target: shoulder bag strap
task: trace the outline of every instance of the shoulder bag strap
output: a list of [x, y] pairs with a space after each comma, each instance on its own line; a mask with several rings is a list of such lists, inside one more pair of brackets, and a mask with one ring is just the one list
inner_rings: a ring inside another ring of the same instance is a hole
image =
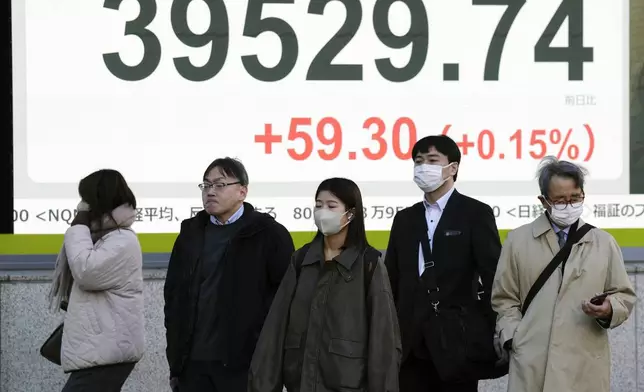
[[380, 252], [375, 249], [368, 247], [365, 251], [364, 263], [365, 271], [365, 284], [366, 292], [368, 292], [370, 284], [374, 274], [375, 269], [377, 266], [381, 256], [382, 256], [381, 252]]
[[438, 298], [439, 286], [438, 288], [435, 267], [435, 263], [432, 259], [432, 253], [429, 244], [429, 237], [426, 229], [425, 228], [423, 237], [421, 240], [421, 247], [422, 249], [425, 267], [422, 277], [426, 284], [427, 285], [430, 302], [433, 307], [435, 312], [438, 313], [438, 308], [439, 302]]
[[373, 277], [374, 273], [379, 261], [382, 254], [374, 248], [367, 247], [363, 253], [364, 272], [365, 296], [365, 301], [367, 308], [367, 316], [368, 326], [370, 329], [371, 323], [371, 312], [372, 308], [370, 299], [369, 298], [369, 292], [371, 281]]
[[580, 241], [594, 226], [585, 223], [582, 227], [577, 229], [567, 240], [565, 244], [554, 257], [541, 273], [530, 289], [522, 306], [521, 313], [525, 314], [532, 301], [543, 286], [560, 264], [568, 259], [572, 249], [573, 245]]

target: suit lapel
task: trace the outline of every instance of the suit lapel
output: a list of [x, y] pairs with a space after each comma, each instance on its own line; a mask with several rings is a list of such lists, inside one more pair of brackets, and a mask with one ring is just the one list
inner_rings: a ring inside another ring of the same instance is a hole
[[460, 194], [455, 190], [454, 190], [443, 211], [434, 233], [433, 244], [433, 253], [435, 254], [441, 250], [445, 236], [445, 228], [449, 229], [451, 224], [457, 221], [457, 217], [456, 214], [464, 212], [459, 210], [459, 205], [462, 198]]
[[[413, 275], [419, 278], [420, 276], [419, 272], [420, 252], [421, 241], [425, 240], [428, 229], [425, 206], [424, 202], [414, 205], [414, 219], [411, 227], [411, 231], [410, 235], [413, 239], [414, 247], [415, 263], [409, 263], [409, 267], [414, 269]], [[456, 221], [456, 214], [459, 213], [459, 205], [462, 197], [455, 189], [447, 202], [441, 216], [434, 233], [432, 256], [441, 251], [441, 246], [443, 246], [444, 230]], [[437, 267], [440, 267], [440, 263], [437, 263]]]
[[558, 239], [554, 231], [555, 230], [552, 230], [546, 233], [546, 239], [550, 249], [552, 257], [553, 257], [557, 254], [560, 249], [558, 242]]
[[537, 238], [545, 234], [545, 240], [551, 252], [551, 257], [554, 257], [558, 252], [560, 248], [558, 244], [558, 239], [546, 214], [544, 213], [532, 222], [533, 237]]

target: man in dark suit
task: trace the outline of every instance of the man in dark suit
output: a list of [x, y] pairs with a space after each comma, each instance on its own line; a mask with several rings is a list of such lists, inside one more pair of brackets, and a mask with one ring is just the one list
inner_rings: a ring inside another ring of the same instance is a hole
[[[439, 305], [443, 310], [452, 305], [467, 307], [483, 304], [489, 322], [491, 343], [494, 320], [490, 305], [490, 292], [501, 248], [500, 240], [492, 208], [488, 205], [459, 193], [454, 187], [461, 159], [459, 148], [451, 138], [442, 135], [425, 137], [416, 143], [412, 152], [414, 163], [414, 181], [424, 193], [424, 200], [399, 212], [394, 219], [385, 260], [398, 313], [403, 345], [403, 361], [400, 374], [400, 392], [476, 392], [478, 385], [478, 377], [445, 381], [440, 370], [445, 363], [435, 366], [439, 357], [432, 334], [430, 313], [439, 310], [432, 305]], [[447, 339], [445, 343], [449, 352], [454, 342]], [[462, 329], [474, 330], [479, 327], [466, 326]]]

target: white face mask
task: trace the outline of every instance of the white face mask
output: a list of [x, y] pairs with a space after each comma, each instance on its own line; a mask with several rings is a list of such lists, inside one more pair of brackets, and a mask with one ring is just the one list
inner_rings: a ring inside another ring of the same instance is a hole
[[414, 181], [421, 190], [426, 193], [431, 193], [437, 189], [447, 181], [447, 178], [443, 179], [442, 170], [452, 165], [452, 163], [444, 167], [440, 165], [424, 164], [414, 166]]
[[339, 233], [342, 229], [345, 226], [350, 222], [348, 221], [343, 226], [342, 222], [342, 218], [346, 213], [342, 213], [330, 210], [326, 208], [323, 208], [314, 210], [314, 220], [316, 225], [322, 234], [326, 236], [333, 235]]
[[551, 220], [557, 225], [561, 227], [567, 227], [571, 225], [578, 220], [581, 216], [583, 212], [583, 201], [578, 203], [574, 203], [569, 205], [563, 210], [558, 210], [553, 207], [549, 213]]

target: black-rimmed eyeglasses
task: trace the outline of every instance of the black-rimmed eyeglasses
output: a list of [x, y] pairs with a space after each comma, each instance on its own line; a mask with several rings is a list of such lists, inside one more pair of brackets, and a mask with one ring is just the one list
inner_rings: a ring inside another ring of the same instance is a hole
[[570, 205], [580, 204], [584, 202], [585, 197], [583, 196], [579, 196], [581, 197], [576, 197], [573, 199], [569, 201], [552, 201], [548, 200], [548, 204], [552, 206], [552, 208], [559, 211], [564, 210]]
[[209, 189], [214, 188], [215, 190], [219, 190], [223, 189], [228, 186], [238, 184], [240, 184], [239, 180], [234, 182], [224, 183], [220, 182], [214, 183], [209, 183], [205, 182], [198, 185], [198, 186], [201, 191], [205, 191]]

